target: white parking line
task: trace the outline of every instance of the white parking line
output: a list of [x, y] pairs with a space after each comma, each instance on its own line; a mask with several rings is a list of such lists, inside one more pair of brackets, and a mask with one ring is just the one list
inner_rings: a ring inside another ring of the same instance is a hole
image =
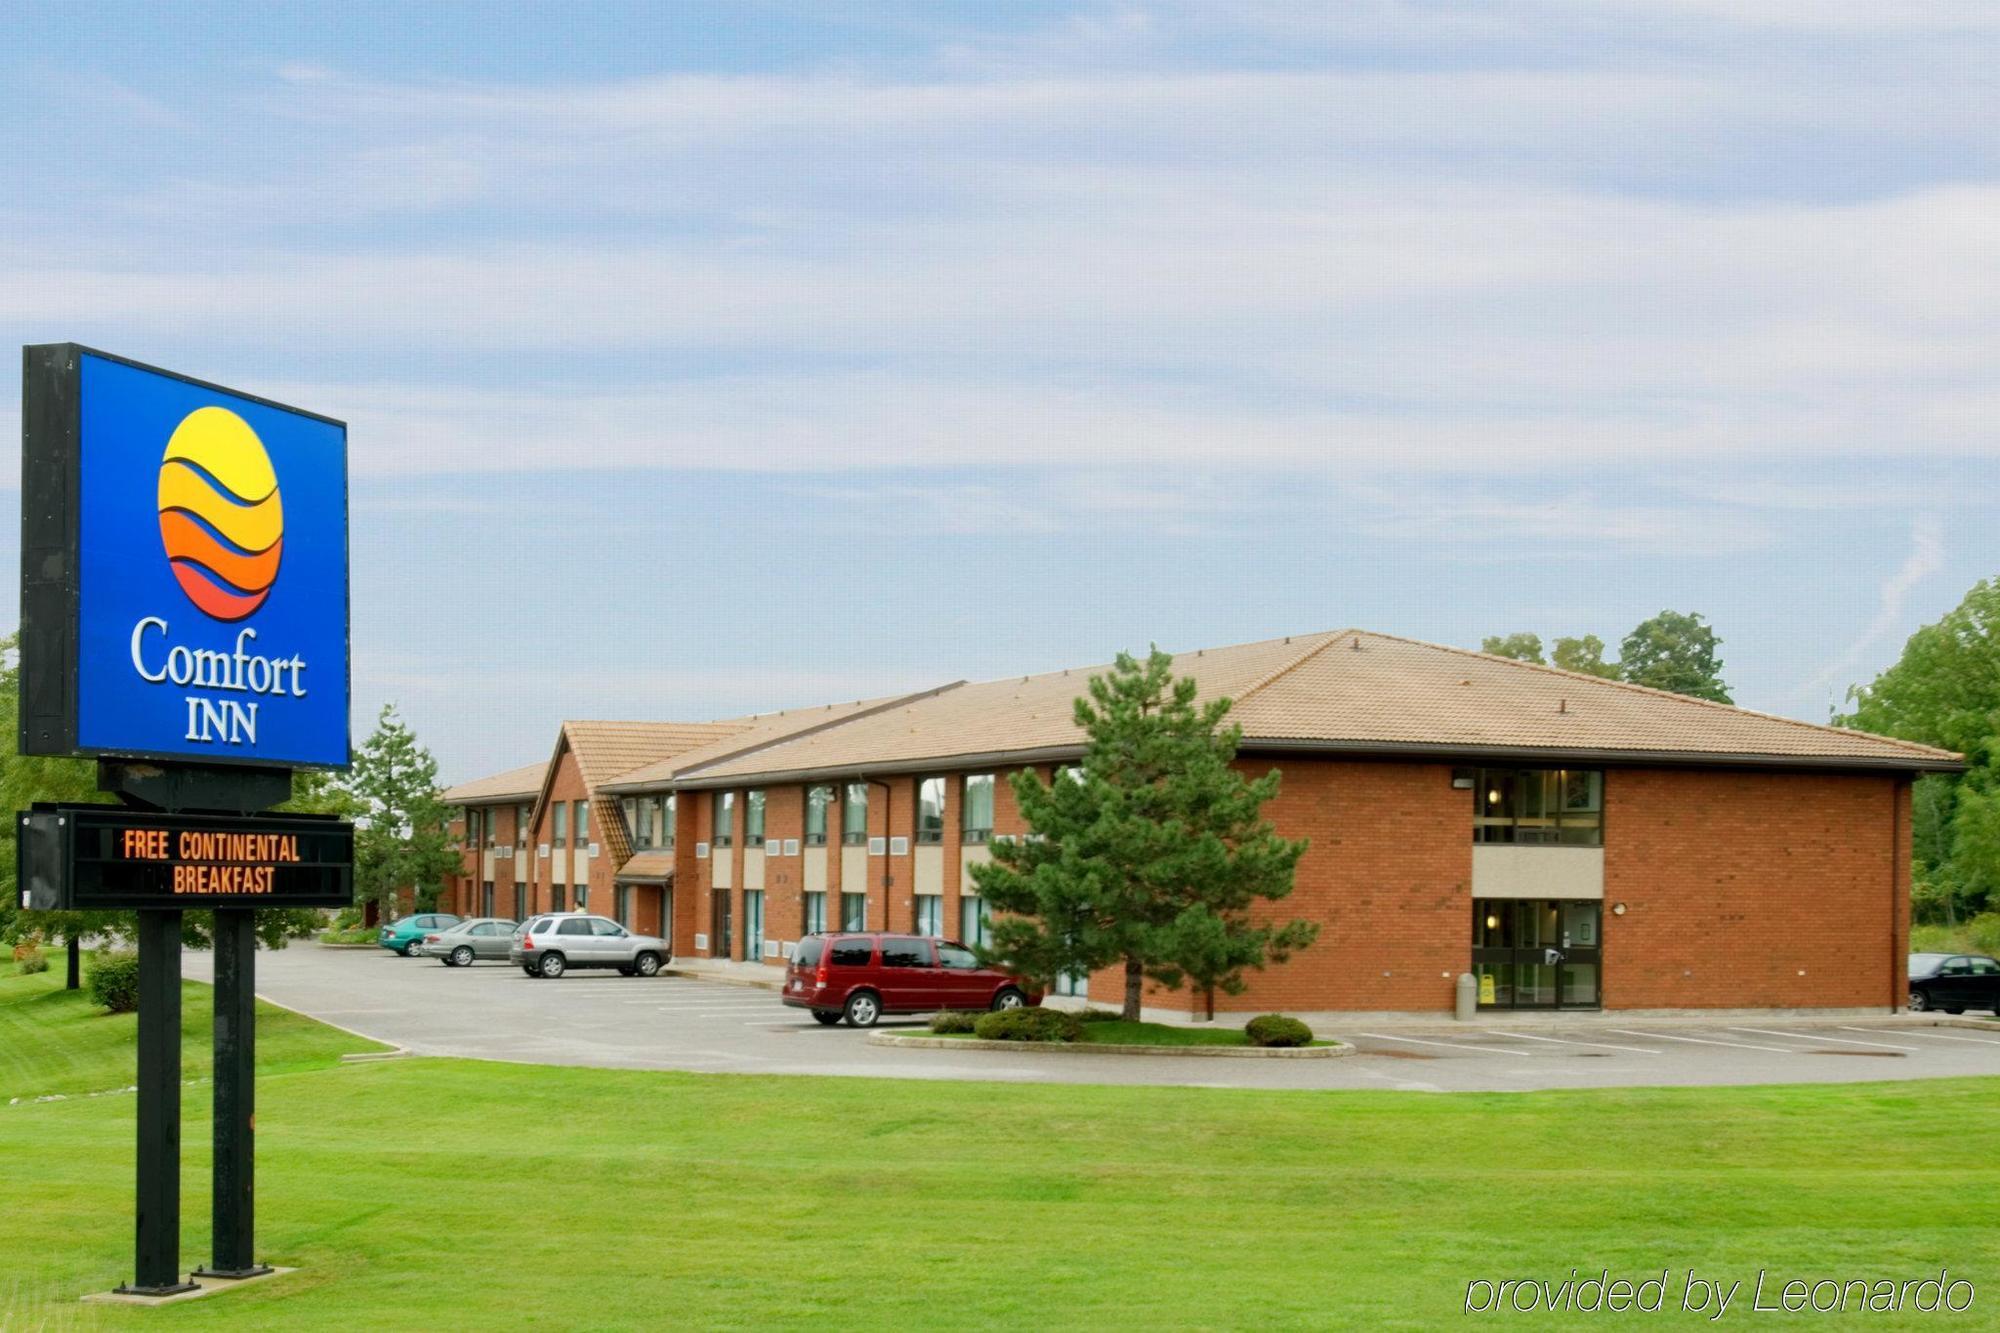
[[[1949, 1035], [1931, 1031], [1912, 1031], [1897, 1034], [1912, 1037], [1922, 1037], [1971, 1043], [2000, 1045], [2000, 1040], [1990, 1038]], [[1845, 1027], [1841, 1030], [1874, 1032], [1878, 1029], [1868, 1029]]]
[[1775, 1048], [1767, 1046], [1700, 1038], [1696, 1038], [1623, 1029], [1608, 1029], [1623, 1035], [1631, 1035], [1648, 1039], [1665, 1040], [1774, 1053], [1796, 1053], [1795, 1048]]
[[1364, 1032], [1356, 1035], [1373, 1039], [1400, 1042], [1465, 1050], [1488, 1054], [1497, 1053], [1526, 1056], [1541, 1054], [1537, 1051], [1474, 1045], [1470, 1044], [1419, 1039]]
[[1637, 1048], [1624, 1045], [1554, 1038], [1521, 1032], [1512, 1032], [1495, 1029], [1485, 1029], [1491, 1034], [1510, 1038], [1514, 1038], [1648, 1054], [1662, 1054], [1663, 1052], [1647, 1048]]
[[1809, 1033], [1780, 1031], [1735, 1027], [1731, 1027], [1725, 1030], [1797, 1040], [1805, 1040], [1839, 1045], [1872, 1047], [1880, 1049], [1909, 1052], [1920, 1051], [1921, 1047], [1899, 1045], [1877, 1042], [1862, 1041], [1849, 1038], [1832, 1038]]

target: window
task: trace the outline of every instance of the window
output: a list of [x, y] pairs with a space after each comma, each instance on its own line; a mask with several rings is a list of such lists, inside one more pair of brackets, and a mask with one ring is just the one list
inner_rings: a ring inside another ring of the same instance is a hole
[[527, 904], [526, 895], [526, 885], [517, 882], [514, 891], [513, 917], [518, 921], [524, 916]]
[[943, 898], [937, 895], [923, 895], [916, 898], [916, 929], [919, 934], [932, 937], [943, 936]]
[[525, 849], [528, 845], [528, 839], [532, 808], [527, 805], [516, 806], [516, 849]]
[[844, 789], [842, 823], [843, 843], [847, 845], [865, 845], [867, 840], [868, 812], [868, 786], [864, 783], [848, 783]]
[[568, 836], [568, 805], [556, 801], [553, 805], [552, 828], [552, 842], [558, 848], [566, 847]]
[[873, 941], [868, 939], [835, 942], [829, 960], [831, 966], [864, 967], [869, 965], [873, 957]]
[[621, 812], [625, 827], [633, 838], [635, 846], [644, 845], [637, 841], [638, 804], [636, 800], [628, 797], [621, 800]]
[[646, 848], [654, 847], [654, 816], [657, 803], [651, 798], [645, 798], [636, 802], [633, 816], [636, 821], [634, 835], [637, 847]]
[[841, 897], [841, 930], [857, 931], [866, 929], [866, 893], [842, 892]]
[[566, 887], [560, 883], [551, 886], [551, 911], [561, 912], [566, 910]]
[[971, 950], [947, 943], [937, 944], [938, 965], [944, 968], [958, 970], [974, 970], [981, 964]]
[[827, 929], [826, 916], [826, 893], [822, 891], [808, 891], [803, 896], [803, 913], [802, 934], [811, 934], [823, 932]]
[[831, 786], [815, 786], [807, 789], [805, 803], [805, 821], [804, 842], [806, 846], [821, 846], [827, 842], [827, 814], [833, 800], [834, 792]]
[[626, 938], [627, 932], [621, 924], [599, 917], [589, 919], [589, 923], [595, 935], [599, 937], [616, 938]]
[[576, 801], [574, 805], [572, 823], [574, 843], [579, 850], [585, 848], [590, 841], [589, 832], [590, 827], [587, 801]]
[[920, 779], [917, 788], [916, 826], [916, 841], [921, 844], [942, 842], [946, 801], [946, 779], [939, 777]]
[[673, 848], [676, 842], [677, 802], [676, 796], [671, 794], [660, 798], [660, 835], [661, 845], [667, 848]]
[[993, 827], [995, 777], [991, 774], [967, 775], [964, 781], [964, 793], [962, 809], [962, 838], [966, 844], [985, 843], [990, 839]]
[[960, 897], [960, 914], [959, 937], [964, 943], [974, 946], [985, 945], [990, 911], [983, 899], [969, 894]]
[[1602, 771], [1578, 769], [1479, 769], [1474, 771], [1474, 842], [1481, 843], [1602, 847]]
[[1061, 974], [1057, 976], [1054, 989], [1057, 995], [1088, 997], [1088, 973], [1077, 973]]
[[629, 885], [618, 885], [614, 892], [614, 916], [619, 924], [626, 925], [630, 923], [630, 898], [631, 890]]
[[711, 845], [718, 848], [731, 846], [733, 842], [733, 826], [735, 803], [735, 794], [731, 792], [720, 792], [713, 795], [714, 826]]
[[745, 793], [744, 818], [745, 848], [760, 849], [765, 840], [765, 792], [761, 790], [752, 790]]
[[792, 961], [795, 966], [801, 969], [810, 969], [816, 967], [825, 948], [825, 941], [818, 939], [804, 939], [799, 942], [794, 952]]
[[881, 941], [881, 966], [885, 968], [924, 968], [931, 966], [931, 953], [928, 941], [912, 937], [887, 937]]
[[582, 918], [570, 918], [560, 922], [556, 932], [560, 936], [588, 936], [593, 933], [592, 924], [589, 920]]
[[574, 909], [580, 911], [588, 910], [589, 887], [588, 883], [578, 883], [574, 888], [575, 894]]
[[495, 886], [494, 881], [484, 881], [481, 894], [481, 915], [491, 917], [494, 912]]

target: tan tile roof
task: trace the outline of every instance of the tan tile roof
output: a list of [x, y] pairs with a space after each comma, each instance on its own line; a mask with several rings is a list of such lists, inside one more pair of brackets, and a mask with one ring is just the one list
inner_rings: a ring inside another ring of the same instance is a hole
[[441, 796], [446, 804], [473, 804], [532, 798], [540, 791], [547, 768], [546, 762], [523, 766], [498, 774], [474, 780], [446, 789]]
[[615, 804], [595, 801], [599, 786], [622, 771], [677, 753], [715, 743], [744, 729], [741, 723], [567, 721], [562, 724], [556, 748], [538, 792], [535, 815], [538, 820], [557, 761], [565, 745], [572, 753], [593, 804], [601, 804], [598, 821], [600, 850], [616, 868], [631, 855], [628, 835]]
[[737, 729], [702, 746], [679, 752], [627, 771], [606, 784], [609, 791], [626, 792], [665, 785], [678, 773], [702, 765], [717, 763], [751, 749], [758, 749], [823, 728], [834, 727], [894, 706], [930, 697], [939, 691], [928, 691], [917, 694], [892, 696], [747, 716], [723, 724]]
[[[1174, 671], [1198, 679], [1201, 699], [1228, 696], [1248, 749], [1306, 746], [1360, 752], [1552, 753], [1733, 762], [1841, 764], [1911, 769], [1952, 765], [1957, 757], [1932, 747], [1787, 719], [1488, 655], [1362, 631], [1336, 631], [1179, 654]], [[728, 757], [676, 765], [683, 783], [720, 786], [722, 780], [849, 772], [1076, 750], [1083, 740], [1073, 721], [1073, 702], [1099, 667], [955, 687], [837, 725]]]
[[617, 878], [625, 880], [640, 880], [651, 881], [672, 880], [675, 868], [675, 853], [671, 850], [650, 850], [636, 853], [618, 869]]

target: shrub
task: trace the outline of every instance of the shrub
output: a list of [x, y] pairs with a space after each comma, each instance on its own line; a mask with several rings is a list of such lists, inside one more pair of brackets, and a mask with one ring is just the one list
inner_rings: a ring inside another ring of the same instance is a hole
[[23, 944], [14, 949], [13, 955], [19, 975], [28, 975], [47, 972], [49, 964], [40, 949], [31, 944]]
[[941, 1011], [933, 1016], [929, 1025], [931, 1032], [939, 1034], [967, 1034], [975, 1032], [977, 1021], [983, 1016], [977, 1012], [965, 1011]]
[[320, 932], [317, 938], [321, 942], [331, 944], [370, 944], [376, 942], [377, 931], [363, 927], [356, 927], [349, 929], [331, 929]]
[[980, 1015], [974, 1026], [974, 1035], [983, 1040], [1065, 1043], [1079, 1040], [1082, 1034], [1082, 1023], [1077, 1015], [1066, 1011], [1043, 1008], [1023, 1007]]
[[342, 932], [358, 929], [363, 926], [364, 910], [356, 905], [341, 909], [335, 916], [331, 924], [333, 931]]
[[1274, 1013], [1256, 1016], [1245, 1025], [1246, 1037], [1251, 1045], [1263, 1047], [1299, 1047], [1309, 1045], [1314, 1036], [1306, 1023], [1291, 1017]]
[[1122, 1021], [1123, 1016], [1121, 1011], [1102, 1008], [1086, 1008], [1077, 1015], [1080, 1021], [1085, 1024], [1093, 1024]]
[[139, 961], [135, 953], [114, 953], [100, 956], [94, 960], [87, 979], [88, 988], [92, 1001], [112, 1013], [131, 1012], [137, 1010], [139, 998]]

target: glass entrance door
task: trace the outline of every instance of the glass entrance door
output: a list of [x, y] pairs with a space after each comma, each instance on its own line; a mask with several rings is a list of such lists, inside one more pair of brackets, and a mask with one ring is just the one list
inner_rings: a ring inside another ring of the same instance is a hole
[[1484, 899], [1474, 901], [1472, 962], [1482, 1009], [1593, 1009], [1600, 1006], [1601, 904], [1593, 900]]
[[764, 939], [764, 893], [759, 890], [745, 890], [744, 895], [743, 955], [744, 961], [761, 961]]
[[713, 893], [713, 936], [711, 956], [726, 959], [730, 957], [732, 952], [731, 911], [731, 895], [727, 890], [719, 889]]

